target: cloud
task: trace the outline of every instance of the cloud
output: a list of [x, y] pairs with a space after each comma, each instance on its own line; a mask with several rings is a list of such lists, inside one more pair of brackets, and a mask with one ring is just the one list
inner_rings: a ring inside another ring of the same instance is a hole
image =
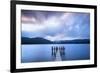
[[44, 27], [46, 26], [38, 25], [37, 24], [35, 25], [29, 24], [25, 25], [27, 24], [22, 24], [22, 31], [30, 32], [34, 32], [41, 31], [46, 28]]
[[[33, 32], [39, 31], [42, 32], [43, 30], [48, 30], [48, 32], [50, 32], [49, 30], [55, 29], [56, 30], [56, 32], [60, 30], [60, 31], [62, 30], [61, 28], [65, 27], [64, 21], [65, 22], [65, 20], [67, 20], [68, 15], [69, 16], [67, 13], [64, 13], [61, 16], [55, 15], [49, 17], [48, 19], [46, 19], [40, 23], [38, 23], [38, 20], [35, 19], [34, 17], [31, 17], [31, 18], [26, 18], [26, 17], [25, 18], [22, 17], [23, 18], [23, 21], [22, 21], [22, 31], [33, 31]], [[26, 21], [26, 24], [24, 23]], [[30, 23], [27, 23], [27, 22], [30, 22]], [[40, 18], [41, 19], [42, 17]], [[33, 23], [33, 22], [35, 22]], [[34, 19], [34, 20], [33, 20]], [[32, 22], [32, 23], [31, 23]]]
[[51, 36], [49, 35], [44, 37], [44, 38], [49, 40], [54, 41], [66, 40], [70, 40], [79, 39], [83, 39], [80, 37], [69, 37], [63, 34], [57, 34], [59, 35]]
[[[72, 39], [81, 38], [79, 37], [87, 38], [85, 37], [89, 38], [90, 27], [89, 23], [90, 25], [89, 21], [90, 17], [89, 19], [89, 14], [87, 13], [77, 13], [61, 12], [44, 12], [46, 11], [42, 12], [43, 11], [36, 13], [35, 12], [35, 16], [27, 17], [29, 16], [24, 17], [22, 21], [22, 36], [26, 35], [24, 36], [29, 37], [43, 37], [47, 39], [49, 39], [53, 41], [54, 40], [59, 40]], [[24, 35], [23, 33], [24, 31]], [[25, 33], [26, 32], [28, 33]]]

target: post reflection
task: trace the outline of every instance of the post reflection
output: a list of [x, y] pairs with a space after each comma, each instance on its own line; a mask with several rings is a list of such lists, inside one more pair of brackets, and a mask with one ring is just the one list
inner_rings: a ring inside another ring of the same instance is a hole
[[[52, 56], [53, 60], [57, 61], [58, 60], [62, 60], [64, 58], [65, 54], [65, 47], [63, 46], [52, 46], [51, 51], [52, 49]], [[60, 59], [57, 59], [58, 58]]]

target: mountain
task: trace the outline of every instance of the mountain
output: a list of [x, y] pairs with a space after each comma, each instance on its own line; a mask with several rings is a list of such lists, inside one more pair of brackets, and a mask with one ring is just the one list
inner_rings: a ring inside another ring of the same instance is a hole
[[73, 40], [67, 40], [59, 41], [55, 41], [55, 43], [66, 44], [78, 44], [82, 43], [80, 44], [90, 43], [90, 40], [88, 39], [77, 39]]
[[69, 40], [65, 40], [55, 41], [51, 41], [40, 37], [32, 38], [22, 37], [21, 42], [23, 44], [81, 44], [90, 43], [90, 40], [88, 39], [81, 39]]
[[22, 37], [22, 41], [21, 39], [23, 45], [24, 44], [48, 44], [53, 42], [50, 41], [39, 37], [33, 38]]

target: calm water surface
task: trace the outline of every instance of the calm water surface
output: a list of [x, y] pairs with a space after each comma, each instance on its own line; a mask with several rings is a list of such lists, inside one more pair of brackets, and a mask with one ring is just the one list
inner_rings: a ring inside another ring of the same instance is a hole
[[64, 56], [61, 56], [62, 61], [75, 60], [85, 60], [90, 59], [90, 45], [88, 44], [50, 44], [42, 45], [44, 44], [36, 45], [32, 44], [34, 45], [28, 45], [24, 44], [26, 45], [22, 45], [21, 56], [21, 61], [22, 63], [29, 62], [41, 62], [54, 61], [54, 57], [52, 55], [52, 48], [50, 47], [55, 46], [59, 46], [57, 47], [62, 46], [66, 47], [65, 48], [65, 52]]

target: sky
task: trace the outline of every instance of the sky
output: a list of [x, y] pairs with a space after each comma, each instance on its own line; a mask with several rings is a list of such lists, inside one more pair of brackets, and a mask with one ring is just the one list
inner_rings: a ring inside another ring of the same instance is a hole
[[22, 36], [23, 37], [27, 37], [31, 38], [40, 37], [53, 41], [62, 40], [66, 40], [81, 39], [89, 39], [90, 37], [90, 14], [88, 13], [70, 12], [50, 11], [44, 11], [28, 10], [21, 10], [21, 22], [22, 30], [21, 28]]

